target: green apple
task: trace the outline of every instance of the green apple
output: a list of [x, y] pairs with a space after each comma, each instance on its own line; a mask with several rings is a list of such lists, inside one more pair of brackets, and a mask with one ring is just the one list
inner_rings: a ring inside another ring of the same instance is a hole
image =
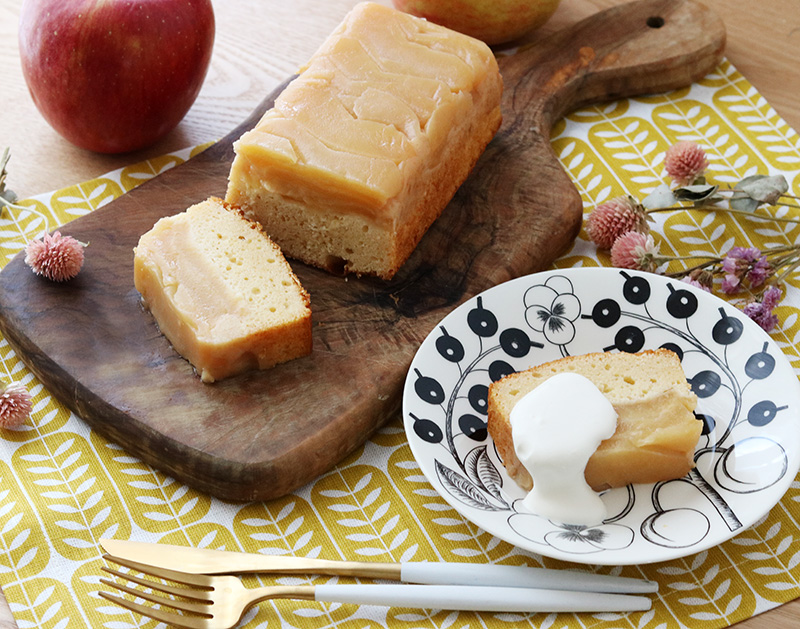
[[553, 15], [560, 0], [392, 0], [397, 9], [480, 39], [490, 45], [505, 43], [517, 39], [526, 33], [543, 25]]

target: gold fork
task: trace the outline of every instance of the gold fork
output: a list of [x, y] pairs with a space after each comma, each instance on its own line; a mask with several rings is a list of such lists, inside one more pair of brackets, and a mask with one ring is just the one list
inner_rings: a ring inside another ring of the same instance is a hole
[[[247, 589], [236, 576], [215, 576], [192, 574], [154, 567], [113, 557], [107, 559], [146, 575], [174, 582], [181, 585], [171, 585], [104, 567], [105, 571], [120, 579], [144, 586], [144, 590], [104, 578], [100, 579], [103, 584], [159, 606], [154, 607], [101, 591], [100, 596], [125, 608], [161, 622], [187, 629], [232, 629], [250, 607], [265, 600], [281, 598], [417, 608], [506, 612], [605, 612], [645, 611], [652, 606], [648, 597], [616, 594], [504, 587], [389, 584], [330, 584], [311, 586], [273, 586]], [[148, 589], [171, 596], [158, 596]], [[162, 607], [178, 611], [167, 611]]]

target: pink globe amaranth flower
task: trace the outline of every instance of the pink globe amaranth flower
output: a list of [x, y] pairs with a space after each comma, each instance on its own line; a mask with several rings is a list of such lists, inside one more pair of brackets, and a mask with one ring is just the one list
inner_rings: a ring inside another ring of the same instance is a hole
[[26, 248], [25, 262], [36, 274], [57, 282], [65, 281], [75, 277], [81, 269], [84, 261], [84, 245], [71, 236], [62, 236], [57, 230], [53, 235], [46, 234], [41, 238], [30, 242]]
[[610, 249], [618, 237], [629, 231], [636, 231], [645, 234], [649, 232], [648, 218], [643, 206], [630, 196], [621, 196], [612, 199], [594, 208], [587, 218], [586, 229], [590, 239], [599, 247], [605, 249]]
[[680, 141], [668, 149], [665, 156], [664, 165], [667, 173], [679, 186], [690, 185], [698, 178], [703, 175], [709, 164], [705, 151], [696, 143], [689, 141]]
[[633, 231], [629, 231], [617, 238], [611, 249], [611, 261], [614, 267], [654, 272], [662, 261], [658, 258], [659, 249], [652, 236]]
[[0, 428], [9, 428], [16, 427], [24, 423], [30, 416], [32, 409], [32, 399], [30, 394], [25, 386], [19, 383], [12, 383], [0, 385], [2, 392], [0, 392]]

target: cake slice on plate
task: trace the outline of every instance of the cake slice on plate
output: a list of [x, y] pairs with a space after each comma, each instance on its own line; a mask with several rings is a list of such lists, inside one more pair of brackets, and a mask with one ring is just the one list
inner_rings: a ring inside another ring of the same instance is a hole
[[563, 373], [576, 373], [589, 379], [611, 403], [618, 415], [616, 430], [612, 437], [603, 441], [589, 460], [585, 470], [586, 481], [596, 491], [638, 483], [649, 483], [683, 477], [694, 467], [693, 455], [704, 424], [693, 413], [697, 399], [686, 379], [680, 360], [676, 354], [665, 348], [637, 353], [598, 353], [570, 356], [506, 376], [490, 385], [488, 400], [488, 429], [510, 477], [525, 490], [531, 490], [532, 484], [531, 476], [516, 456], [509, 417], [516, 402], [552, 376]]

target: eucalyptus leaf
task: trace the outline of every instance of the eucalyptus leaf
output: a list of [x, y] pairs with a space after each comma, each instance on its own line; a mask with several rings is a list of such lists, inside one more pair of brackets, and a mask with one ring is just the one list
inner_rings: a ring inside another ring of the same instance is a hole
[[749, 197], [733, 197], [729, 203], [730, 207], [735, 210], [749, 213], [753, 213], [758, 208], [759, 202]]
[[676, 198], [668, 184], [664, 183], [656, 188], [646, 197], [642, 200], [642, 205], [645, 209], [650, 210], [670, 207], [676, 204], [678, 199]]
[[779, 200], [781, 196], [788, 191], [788, 183], [783, 175], [768, 176], [764, 175], [753, 175], [744, 179], [735, 185], [734, 189], [742, 192], [752, 199], [759, 203], [774, 204]]
[[701, 184], [699, 185], [693, 185], [677, 188], [674, 192], [677, 199], [684, 201], [700, 202], [710, 199], [718, 190], [718, 186], [709, 184]]
[[17, 195], [13, 191], [9, 189], [0, 189], [0, 206], [3, 206], [7, 204], [11, 204], [15, 203], [18, 199]]

